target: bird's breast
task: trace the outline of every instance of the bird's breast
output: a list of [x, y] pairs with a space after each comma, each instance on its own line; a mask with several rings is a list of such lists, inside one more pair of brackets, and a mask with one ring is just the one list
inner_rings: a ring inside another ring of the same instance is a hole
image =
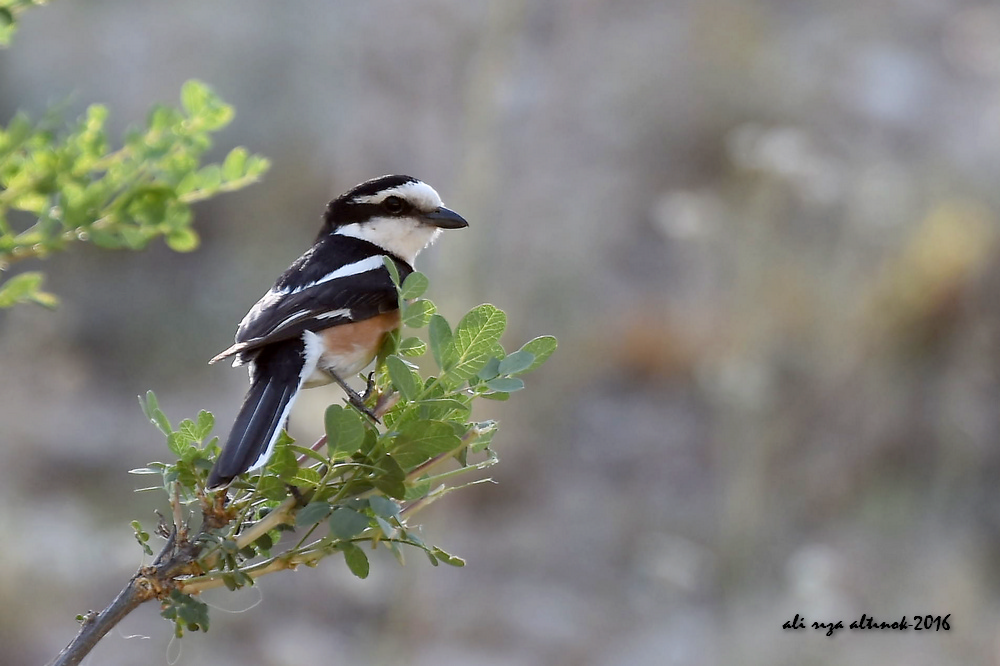
[[314, 372], [307, 378], [304, 387], [308, 388], [327, 384], [332, 381], [327, 372], [334, 372], [342, 379], [347, 379], [359, 372], [373, 360], [382, 344], [387, 333], [399, 327], [401, 318], [397, 309], [362, 321], [339, 325], [315, 333], [322, 339], [323, 349]]

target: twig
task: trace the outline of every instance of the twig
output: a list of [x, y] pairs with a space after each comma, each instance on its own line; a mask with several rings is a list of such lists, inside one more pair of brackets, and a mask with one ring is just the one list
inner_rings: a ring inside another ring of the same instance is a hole
[[[251, 578], [255, 579], [263, 575], [279, 571], [296, 569], [299, 564], [306, 564], [321, 559], [326, 553], [321, 550], [313, 550], [309, 551], [301, 551], [293, 554], [276, 557], [243, 570], [243, 573]], [[224, 582], [222, 575], [209, 575], [183, 580], [178, 585], [178, 589], [184, 594], [198, 594], [207, 590], [223, 586]]]
[[174, 584], [173, 580], [179, 575], [198, 573], [198, 566], [194, 563], [202, 547], [198, 544], [178, 538], [175, 529], [152, 565], [140, 568], [107, 608], [96, 615], [92, 612], [86, 615], [78, 635], [63, 649], [50, 666], [73, 666], [79, 664], [105, 635], [136, 607], [151, 599], [167, 595]]
[[[310, 450], [317, 452], [326, 444], [327, 440], [327, 435], [323, 434], [310, 448]], [[305, 454], [301, 454], [297, 459], [297, 463], [301, 466], [309, 457]]]
[[112, 603], [99, 614], [92, 612], [86, 615], [79, 632], [75, 639], [62, 650], [50, 666], [73, 666], [80, 663], [90, 652], [101, 638], [105, 635], [127, 615], [138, 606], [151, 598], [151, 589], [144, 582], [141, 572], [137, 572]]
[[298, 501], [296, 497], [290, 496], [283, 501], [280, 505], [272, 510], [264, 517], [239, 535], [236, 540], [237, 546], [241, 548], [253, 543], [262, 536], [279, 525], [291, 522], [293, 518], [293, 513]]
[[187, 526], [182, 517], [182, 508], [180, 498], [179, 484], [175, 482], [173, 484], [170, 502], [173, 514], [174, 530], [180, 540], [185, 540], [187, 536]]

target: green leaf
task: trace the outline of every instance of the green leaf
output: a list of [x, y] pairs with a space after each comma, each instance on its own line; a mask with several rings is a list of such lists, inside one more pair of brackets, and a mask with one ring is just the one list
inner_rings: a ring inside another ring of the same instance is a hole
[[150, 409], [150, 419], [155, 426], [165, 435], [169, 437], [173, 433], [173, 429], [169, 421], [163, 411], [158, 406]]
[[352, 573], [359, 578], [364, 579], [369, 575], [370, 565], [367, 557], [363, 550], [354, 544], [345, 544], [343, 550], [346, 563]]
[[148, 543], [150, 536], [147, 532], [143, 530], [141, 525], [138, 520], [133, 520], [131, 523], [134, 533], [135, 538], [147, 556], [152, 556], [153, 552]]
[[182, 438], [185, 443], [193, 443], [201, 440], [197, 435], [195, 423], [189, 419], [183, 419], [179, 425], [176, 434]]
[[204, 410], [200, 410], [198, 415], [195, 429], [195, 433], [198, 441], [202, 441], [205, 437], [209, 435], [214, 426], [215, 419], [212, 413]]
[[458, 359], [454, 366], [445, 375], [445, 379], [453, 381], [464, 381], [475, 375], [488, 361], [506, 326], [506, 314], [491, 304], [484, 304], [474, 308], [462, 318], [454, 332], [454, 343]]
[[48, 202], [48, 198], [45, 194], [38, 192], [27, 192], [13, 199], [10, 204], [11, 208], [41, 215], [43, 210], [49, 207]]
[[315, 501], [308, 504], [296, 513], [295, 523], [296, 527], [310, 526], [324, 519], [331, 514], [333, 508], [327, 501]]
[[390, 275], [393, 284], [399, 288], [400, 278], [399, 270], [394, 260], [387, 256], [383, 256], [383, 263]]
[[531, 352], [522, 349], [508, 355], [499, 362], [497, 370], [498, 375], [515, 375], [526, 371], [533, 365], [536, 356]]
[[285, 483], [280, 479], [274, 476], [262, 475], [257, 483], [256, 490], [260, 494], [269, 500], [279, 501], [284, 499], [287, 494], [287, 488]]
[[152, 414], [154, 410], [158, 409], [158, 401], [153, 390], [148, 390], [145, 398], [142, 396], [138, 396], [139, 402], [144, 415], [151, 421], [153, 420]]
[[190, 252], [196, 249], [200, 243], [200, 239], [196, 231], [188, 227], [170, 230], [167, 234], [165, 238], [167, 245], [173, 250], [179, 252]]
[[147, 467], [130, 469], [127, 473], [135, 475], [158, 475], [163, 473], [163, 467], [157, 467], [149, 466]]
[[518, 352], [513, 352], [516, 354], [521, 351], [529, 352], [534, 355], [534, 359], [528, 368], [521, 372], [529, 372], [535, 370], [547, 360], [557, 348], [558, 342], [554, 336], [547, 335], [537, 337], [524, 344]]
[[172, 594], [178, 590], [173, 590], [170, 598], [173, 603], [178, 621], [182, 622], [187, 625], [189, 629], [207, 631], [209, 627], [208, 612], [208, 606], [204, 603], [197, 600], [190, 596], [178, 592], [176, 596]]
[[380, 516], [376, 516], [375, 521], [383, 535], [387, 538], [391, 538], [394, 534], [396, 530], [388, 521]]
[[465, 567], [466, 561], [462, 558], [450, 554], [438, 547], [431, 548], [431, 553], [440, 561], [452, 566], [461, 567]]
[[432, 398], [420, 400], [420, 418], [424, 419], [443, 420], [449, 418], [457, 418], [464, 421], [468, 417], [471, 407], [469, 403], [455, 398]]
[[497, 377], [500, 373], [500, 360], [493, 355], [487, 362], [478, 372], [475, 376], [482, 380], [489, 380]]
[[420, 391], [420, 384], [414, 376], [414, 373], [406, 363], [396, 355], [391, 355], [386, 358], [386, 366], [393, 384], [403, 397], [408, 401], [412, 401], [418, 398]]
[[433, 314], [429, 322], [429, 337], [432, 353], [439, 368], [443, 371], [449, 370], [457, 359], [457, 352], [453, 343], [453, 335], [447, 320], [439, 314]]
[[223, 180], [230, 181], [238, 179], [244, 176], [248, 153], [247, 149], [243, 147], [236, 147], [230, 151], [223, 163], [222, 170]]
[[199, 180], [197, 172], [192, 171], [184, 175], [175, 187], [175, 191], [178, 196], [181, 196], [196, 189], [197, 189]]
[[403, 469], [411, 469], [437, 455], [455, 450], [462, 443], [449, 422], [425, 420], [407, 423], [403, 429], [393, 440], [392, 455]]
[[216, 131], [224, 127], [230, 123], [235, 114], [232, 106], [224, 103], [213, 93], [209, 89], [209, 95], [208, 102], [205, 109], [199, 115], [199, 119], [206, 130], [211, 131]]
[[266, 533], [254, 541], [254, 546], [261, 551], [268, 551], [274, 546], [274, 542], [270, 534]]
[[197, 184], [199, 189], [210, 193], [218, 190], [222, 183], [222, 171], [218, 164], [211, 164], [204, 167], [197, 172], [198, 176]]
[[211, 94], [207, 86], [201, 82], [196, 80], [189, 80], [183, 84], [181, 91], [181, 102], [184, 109], [190, 116], [197, 116], [206, 108]]
[[322, 463], [329, 463], [330, 461], [324, 456], [317, 451], [315, 451], [310, 448], [298, 446], [292, 446], [291, 448], [295, 453], [299, 457], [303, 456]]
[[287, 481], [294, 477], [298, 470], [298, 464], [296, 456], [289, 446], [292, 441], [284, 429], [276, 442], [274, 451], [265, 469], [270, 473], [278, 477], [283, 481]]
[[409, 501], [415, 500], [426, 496], [430, 491], [431, 481], [426, 478], [422, 478], [415, 481], [410, 482], [406, 489], [405, 495], [399, 499]]
[[[16, 32], [17, 24], [12, 22], [0, 26], [0, 46], [8, 46], [14, 33]], [[8, 14], [10, 13], [8, 9]]]
[[127, 226], [121, 228], [121, 234], [127, 248], [133, 250], [140, 250], [144, 248], [154, 233], [147, 227], [135, 227]]
[[400, 290], [403, 299], [410, 300], [418, 298], [425, 293], [429, 285], [429, 280], [425, 275], [416, 271], [407, 276]]
[[366, 511], [369, 507], [369, 501], [367, 498], [357, 497], [352, 497], [342, 502], [341, 506], [349, 508], [359, 512]]
[[300, 488], [305, 487], [313, 487], [319, 484], [321, 480], [321, 476], [317, 470], [312, 468], [299, 468], [292, 477], [288, 480], [290, 484]]
[[385, 518], [392, 518], [398, 516], [400, 511], [400, 506], [395, 502], [387, 498], [378, 495], [374, 495], [369, 498], [369, 504], [373, 512], [378, 516]]
[[44, 274], [40, 272], [24, 272], [10, 278], [0, 285], [0, 308], [10, 307], [20, 303], [33, 302], [48, 307], [54, 307], [58, 302], [57, 298], [52, 294], [39, 290], [44, 279]]
[[393, 456], [389, 455], [385, 455], [377, 463], [377, 475], [373, 477], [372, 482], [375, 487], [390, 497], [403, 500], [406, 496], [406, 488], [404, 482], [406, 477], [405, 472]]
[[426, 352], [427, 346], [423, 341], [416, 337], [408, 337], [400, 342], [397, 348], [397, 353], [404, 356], [413, 357], [421, 356]]
[[271, 166], [270, 160], [258, 155], [252, 155], [248, 160], [246, 168], [246, 176], [255, 179], [264, 174]]
[[524, 388], [524, 382], [519, 378], [513, 377], [497, 377], [486, 382], [485, 385], [490, 389], [494, 391], [510, 393]]
[[348, 540], [358, 535], [368, 528], [369, 524], [369, 517], [352, 509], [341, 507], [334, 509], [329, 519], [329, 523], [330, 529], [333, 535], [342, 540]]
[[418, 299], [405, 305], [402, 316], [402, 324], [411, 328], [421, 328], [427, 325], [431, 317], [436, 312], [436, 307], [433, 302], [426, 299]]
[[188, 445], [188, 438], [179, 432], [172, 432], [167, 435], [167, 444], [169, 449], [178, 459], [183, 457]]
[[345, 408], [339, 405], [330, 405], [326, 411], [324, 421], [327, 438], [327, 447], [332, 460], [345, 457], [359, 449], [364, 440], [365, 434], [365, 426], [360, 415], [356, 411]]

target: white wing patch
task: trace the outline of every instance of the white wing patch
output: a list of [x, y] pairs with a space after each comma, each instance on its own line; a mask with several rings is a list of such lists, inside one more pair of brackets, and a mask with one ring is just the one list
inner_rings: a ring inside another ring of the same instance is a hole
[[286, 327], [298, 320], [309, 317], [317, 319], [346, 318], [350, 319], [352, 315], [352, 311], [348, 308], [342, 308], [319, 314], [314, 314], [310, 311], [299, 311], [288, 317], [282, 321], [272, 329], [269, 335]]
[[352, 318], [352, 311], [348, 308], [342, 308], [313, 316], [318, 319], [343, 318]]
[[276, 292], [271, 292], [262, 299], [262, 303], [267, 300], [271, 293], [278, 295], [288, 295], [295, 294], [315, 286], [321, 284], [337, 279], [356, 275], [378, 269], [383, 267], [383, 260], [382, 255], [373, 255], [361, 260], [343, 266], [329, 273], [318, 280], [299, 286], [292, 288], [285, 288]]

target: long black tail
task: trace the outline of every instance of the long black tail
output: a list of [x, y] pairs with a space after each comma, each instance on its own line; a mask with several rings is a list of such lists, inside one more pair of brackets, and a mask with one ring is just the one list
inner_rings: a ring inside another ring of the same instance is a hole
[[266, 346], [253, 361], [255, 367], [251, 372], [251, 385], [224, 447], [209, 476], [208, 489], [224, 487], [240, 474], [263, 466], [268, 460], [301, 386], [304, 357], [304, 344], [302, 340], [290, 340]]

